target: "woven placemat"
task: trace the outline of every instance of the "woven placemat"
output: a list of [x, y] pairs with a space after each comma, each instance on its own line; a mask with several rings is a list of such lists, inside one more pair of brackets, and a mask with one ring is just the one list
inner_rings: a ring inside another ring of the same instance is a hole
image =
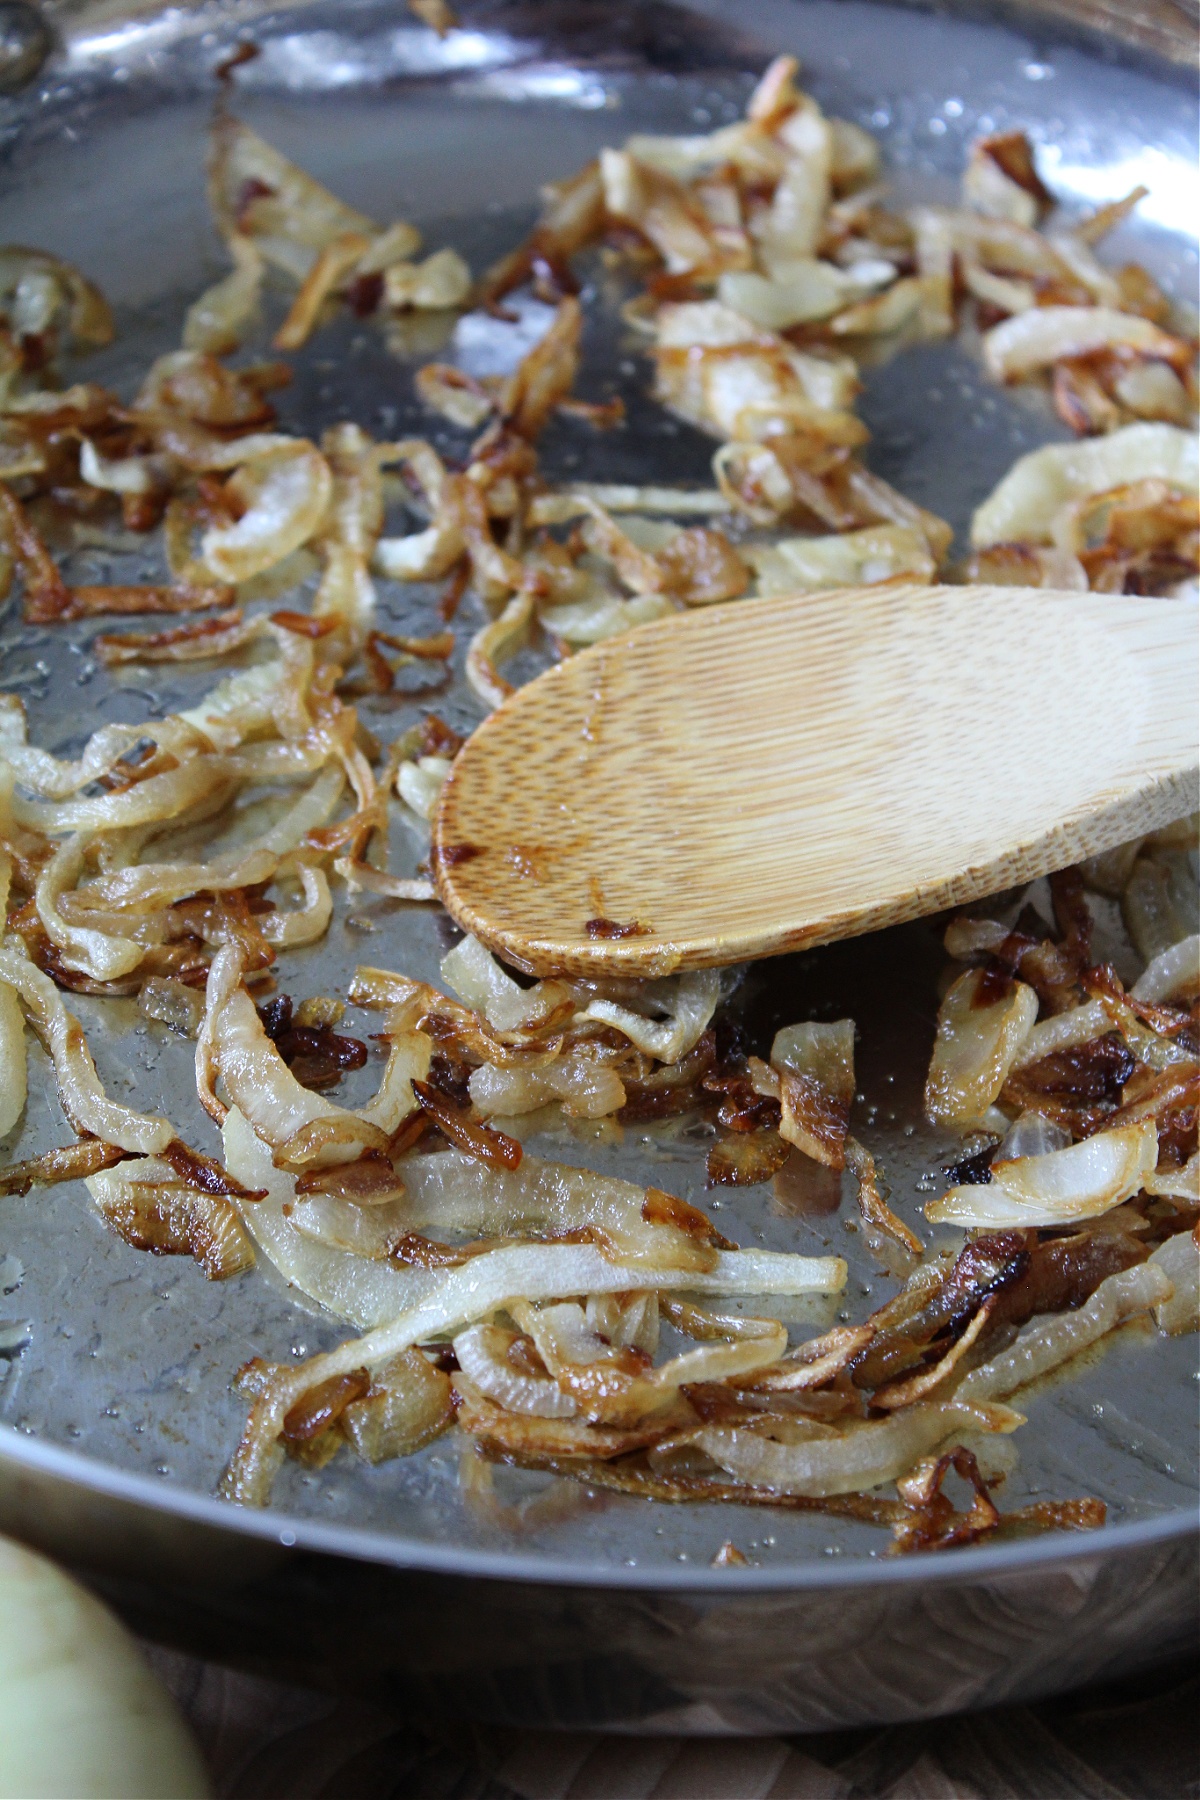
[[927, 1723], [789, 1738], [725, 1739], [644, 1738], [497, 1729], [460, 1722], [449, 1732], [418, 1731], [384, 1711], [243, 1674], [148, 1645], [146, 1656], [175, 1695], [195, 1730], [221, 1800], [1192, 1800], [1200, 1795], [1200, 1662], [1170, 1665], [1118, 1685], [1081, 1691], [1032, 1707], [1005, 1708]]

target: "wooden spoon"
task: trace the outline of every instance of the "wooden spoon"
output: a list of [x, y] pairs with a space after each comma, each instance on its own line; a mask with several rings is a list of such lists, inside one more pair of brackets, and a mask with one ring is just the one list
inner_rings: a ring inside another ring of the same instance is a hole
[[649, 624], [569, 658], [515, 693], [480, 726], [454, 763], [437, 812], [433, 861], [440, 893], [453, 918], [518, 967], [540, 974], [649, 976], [761, 957], [846, 937], [974, 900], [1097, 853], [1184, 816], [1197, 807], [1197, 612], [1189, 602], [995, 587], [880, 586], [718, 605]]

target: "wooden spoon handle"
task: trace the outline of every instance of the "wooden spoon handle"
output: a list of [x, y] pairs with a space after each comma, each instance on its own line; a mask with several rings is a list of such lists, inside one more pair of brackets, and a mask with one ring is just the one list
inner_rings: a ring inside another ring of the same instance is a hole
[[441, 895], [456, 920], [516, 964], [536, 972], [650, 975], [765, 956], [862, 932], [975, 899], [1096, 853], [1197, 808], [1196, 608], [1184, 601], [1011, 589], [888, 585], [727, 604], [662, 620], [590, 648], [517, 691], [469, 740], [446, 783], [435, 825], [434, 863]]

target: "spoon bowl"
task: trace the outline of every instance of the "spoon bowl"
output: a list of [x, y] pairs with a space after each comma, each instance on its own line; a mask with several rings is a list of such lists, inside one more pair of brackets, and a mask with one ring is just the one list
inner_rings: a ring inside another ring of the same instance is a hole
[[433, 862], [440, 894], [456, 921], [516, 966], [535, 974], [655, 976], [793, 951], [967, 903], [1105, 850], [1192, 812], [1197, 803], [1197, 609], [1186, 601], [995, 587], [933, 587], [894, 583], [713, 606], [652, 623], [584, 650], [515, 692], [474, 734], [453, 765], [436, 814]]

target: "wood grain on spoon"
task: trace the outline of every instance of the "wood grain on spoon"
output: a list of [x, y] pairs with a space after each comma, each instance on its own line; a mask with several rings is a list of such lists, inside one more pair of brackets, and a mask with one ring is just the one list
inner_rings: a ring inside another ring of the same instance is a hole
[[762, 957], [871, 930], [988, 895], [1160, 827], [1197, 808], [1197, 609], [1186, 601], [1004, 588], [885, 586], [725, 604], [659, 621], [585, 650], [519, 690], [482, 724], [459, 756], [444, 789], [435, 827], [434, 864], [443, 900], [457, 921], [515, 964], [536, 973], [653, 975]]

